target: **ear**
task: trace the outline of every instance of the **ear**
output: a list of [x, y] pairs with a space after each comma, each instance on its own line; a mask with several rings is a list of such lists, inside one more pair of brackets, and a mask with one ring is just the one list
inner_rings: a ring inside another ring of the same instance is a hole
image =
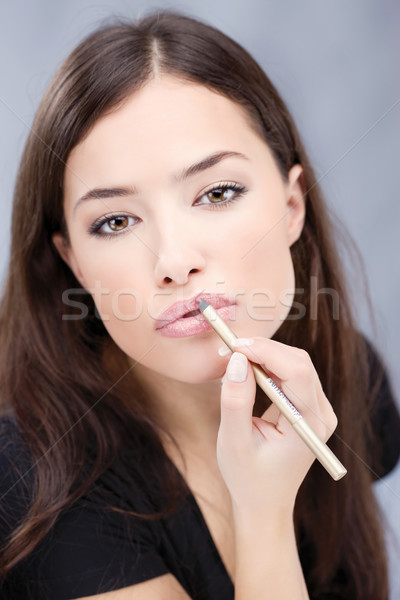
[[87, 287], [83, 276], [81, 272], [72, 249], [70, 244], [69, 244], [64, 236], [61, 232], [56, 232], [52, 234], [52, 242], [61, 257], [64, 261], [69, 267], [84, 289]]
[[302, 232], [305, 220], [306, 210], [305, 189], [303, 167], [299, 164], [295, 164], [290, 170], [288, 174], [287, 195], [287, 206], [288, 210], [287, 217], [287, 233], [289, 246], [292, 246], [299, 238]]

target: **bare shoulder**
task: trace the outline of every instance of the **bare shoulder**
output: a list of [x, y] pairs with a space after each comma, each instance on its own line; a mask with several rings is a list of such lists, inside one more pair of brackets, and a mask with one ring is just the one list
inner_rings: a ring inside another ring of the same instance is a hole
[[96, 595], [75, 600], [160, 600], [167, 598], [170, 600], [190, 600], [190, 598], [177, 580], [172, 574], [169, 573], [144, 582], [120, 589], [102, 594]]

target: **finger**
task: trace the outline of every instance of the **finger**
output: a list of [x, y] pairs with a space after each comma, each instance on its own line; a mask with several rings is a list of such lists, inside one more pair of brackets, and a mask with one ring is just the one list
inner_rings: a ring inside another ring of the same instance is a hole
[[252, 412], [255, 399], [256, 385], [253, 372], [245, 355], [241, 353], [235, 352], [230, 358], [225, 375], [222, 382], [221, 397], [221, 420], [219, 434], [220, 441], [226, 446], [234, 446], [237, 448], [242, 448], [251, 443], [252, 429]]
[[225, 345], [218, 348], [218, 352], [219, 356], [225, 357], [226, 356], [231, 355], [232, 352], [228, 346]]
[[[235, 345], [253, 362], [260, 364], [264, 370], [270, 373], [272, 378], [302, 415], [310, 421], [322, 437], [329, 437], [337, 426], [337, 419], [332, 406], [324, 393], [317, 373], [309, 355], [304, 350], [286, 345], [267, 338], [253, 338], [253, 340], [245, 339], [243, 346], [241, 339], [235, 340]], [[282, 431], [286, 429], [286, 424], [281, 419], [280, 424]]]
[[240, 339], [235, 340], [235, 346], [253, 362], [259, 364], [271, 377], [283, 391], [300, 412], [306, 410], [316, 411], [320, 403], [326, 402], [326, 398], [323, 392], [317, 373], [307, 352], [266, 338], [253, 338], [253, 343], [249, 345], [241, 345]]
[[273, 373], [282, 381], [285, 381], [292, 377], [294, 371], [298, 368], [303, 367], [307, 362], [307, 367], [311, 361], [307, 352], [302, 349], [287, 345], [268, 338], [260, 337], [249, 338], [239, 338], [233, 341], [233, 345], [235, 349], [245, 354], [253, 362], [260, 364], [264, 369]]

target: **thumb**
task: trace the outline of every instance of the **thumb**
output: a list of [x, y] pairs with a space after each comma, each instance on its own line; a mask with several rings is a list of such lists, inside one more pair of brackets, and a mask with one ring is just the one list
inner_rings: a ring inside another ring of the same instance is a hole
[[255, 399], [256, 388], [256, 384], [253, 371], [247, 357], [243, 354], [235, 351], [230, 358], [225, 375], [223, 378], [221, 394], [221, 421], [219, 433], [220, 442], [223, 441], [224, 445], [231, 445], [243, 447], [251, 443], [252, 437], [252, 411]]

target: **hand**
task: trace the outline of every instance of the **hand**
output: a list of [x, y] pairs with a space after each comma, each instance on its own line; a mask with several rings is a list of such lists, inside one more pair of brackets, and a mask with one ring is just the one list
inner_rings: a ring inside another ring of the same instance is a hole
[[[222, 384], [221, 399], [221, 419], [217, 443], [217, 457], [220, 470], [231, 495], [233, 507], [242, 511], [250, 511], [260, 515], [265, 514], [266, 510], [281, 514], [291, 515], [298, 490], [315, 457], [273, 403], [260, 418], [251, 416], [257, 388], [253, 372], [247, 359], [259, 364], [271, 377], [296, 407], [318, 435], [326, 442], [338, 424], [332, 408], [322, 389], [320, 381], [310, 358], [305, 351], [266, 338], [256, 337], [251, 345], [241, 345], [238, 339], [234, 347], [240, 350], [232, 355]], [[240, 378], [240, 361], [244, 367], [244, 377]], [[243, 381], [232, 381], [234, 377]]]

